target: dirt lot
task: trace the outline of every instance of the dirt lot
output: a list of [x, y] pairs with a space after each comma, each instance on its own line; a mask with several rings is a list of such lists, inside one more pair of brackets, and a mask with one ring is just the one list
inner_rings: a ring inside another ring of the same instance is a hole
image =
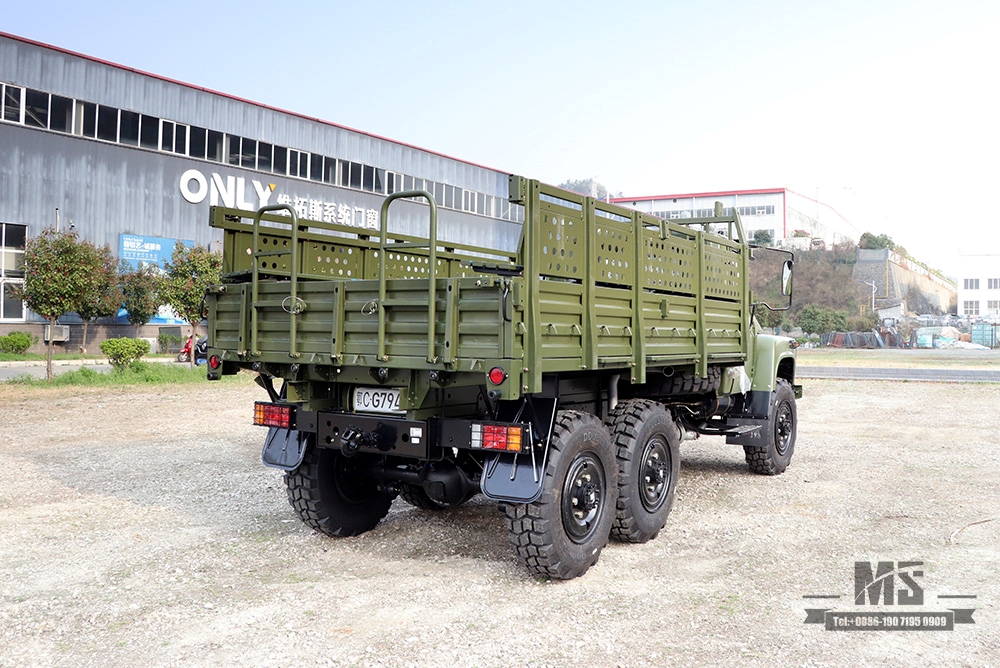
[[[687, 443], [675, 511], [657, 540], [645, 545], [609, 544], [598, 565], [580, 580], [550, 583], [529, 577], [513, 560], [496, 506], [480, 498], [446, 513], [421, 512], [398, 502], [379, 528], [358, 538], [335, 540], [312, 534], [291, 514], [279, 474], [258, 464], [262, 431], [247, 424], [256, 387], [211, 385], [147, 390], [18, 390], [0, 387], [0, 666], [448, 666], [934, 666], [1000, 666], [1000, 418], [1000, 386], [869, 382], [809, 381], [801, 401], [797, 452], [788, 472], [773, 479], [748, 474], [739, 449], [712, 438]], [[926, 610], [975, 607], [975, 625], [959, 624], [950, 632], [829, 632], [820, 624], [804, 624], [806, 607], [853, 610], [854, 561], [923, 560]], [[978, 595], [975, 600], [939, 601], [940, 594]], [[843, 595], [836, 601], [805, 600], [807, 594]]]

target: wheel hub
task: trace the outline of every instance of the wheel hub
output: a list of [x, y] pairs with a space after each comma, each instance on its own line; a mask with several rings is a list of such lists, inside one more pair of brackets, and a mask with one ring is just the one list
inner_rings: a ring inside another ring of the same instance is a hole
[[602, 513], [606, 482], [603, 468], [594, 455], [587, 453], [572, 463], [565, 480], [562, 492], [562, 511], [563, 525], [569, 538], [574, 542], [583, 543], [590, 537], [598, 524]]
[[656, 511], [662, 504], [666, 498], [669, 488], [671, 463], [668, 447], [662, 436], [658, 435], [650, 439], [643, 450], [638, 482], [641, 500], [644, 507], [650, 512]]
[[591, 511], [599, 505], [600, 499], [600, 490], [597, 485], [589, 482], [577, 486], [577, 492], [573, 495], [572, 503], [577, 515], [582, 517], [585, 513]]

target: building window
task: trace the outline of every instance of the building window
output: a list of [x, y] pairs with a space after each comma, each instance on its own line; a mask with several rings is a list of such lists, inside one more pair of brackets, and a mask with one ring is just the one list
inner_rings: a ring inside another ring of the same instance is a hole
[[144, 148], [156, 150], [159, 144], [160, 119], [143, 114], [140, 118], [140, 129], [139, 144]]
[[22, 88], [6, 85], [5, 84], [3, 98], [3, 120], [17, 123], [21, 123], [21, 112]]
[[988, 284], [988, 289], [993, 290], [1000, 289], [1000, 278], [987, 278]]
[[63, 97], [56, 95], [51, 95], [50, 100], [49, 127], [50, 130], [66, 133], [70, 133], [73, 127], [73, 114], [74, 102], [72, 99]]
[[240, 166], [251, 169], [257, 169], [257, 148], [258, 144], [256, 140], [246, 138], [242, 138], [241, 147], [241, 151]]
[[963, 301], [963, 315], [968, 316], [979, 316], [979, 301]]
[[207, 144], [206, 159], [217, 162], [224, 162], [224, 153], [225, 137], [224, 133], [211, 130], [207, 130]]
[[273, 146], [271, 144], [263, 142], [258, 142], [257, 163], [257, 169], [261, 171], [269, 172], [271, 171]]
[[989, 300], [987, 303], [987, 314], [992, 315], [1000, 315], [1000, 300]]
[[48, 94], [43, 92], [31, 89], [25, 89], [25, 103], [24, 124], [30, 127], [43, 128], [48, 128]]
[[13, 321], [24, 321], [24, 305], [22, 301], [14, 296], [14, 291], [23, 280], [23, 255], [25, 246], [27, 226], [18, 224], [6, 223], [0, 223], [0, 293], [0, 320]]
[[207, 137], [207, 132], [205, 128], [194, 126], [189, 126], [189, 155], [195, 158], [206, 159]]
[[139, 136], [140, 114], [135, 112], [120, 110], [119, 125], [119, 143], [134, 146], [139, 146]]
[[74, 125], [74, 134], [85, 137], [94, 138], [97, 136], [97, 105], [92, 103], [83, 102], [77, 101]]
[[97, 138], [102, 140], [114, 142], [118, 142], [118, 121], [119, 109], [101, 105], [98, 109], [97, 124]]
[[288, 149], [288, 175], [303, 178], [308, 178], [309, 162], [309, 153], [292, 149]]
[[316, 154], [312, 154], [310, 157], [310, 174], [309, 178], [314, 181], [321, 181], [323, 176], [323, 156]]
[[272, 172], [276, 174], [287, 175], [288, 171], [287, 166], [288, 148], [286, 147], [275, 145], [273, 149], [273, 155]]
[[178, 124], [171, 121], [163, 120], [160, 133], [160, 149], [163, 151], [176, 153], [182, 155], [187, 155], [187, 149], [188, 127], [182, 124]]
[[225, 136], [226, 148], [226, 162], [231, 165], [236, 166], [240, 166], [240, 146], [241, 138], [237, 136], [227, 135]]
[[979, 278], [973, 279], [966, 278], [964, 281], [964, 290], [979, 290]]

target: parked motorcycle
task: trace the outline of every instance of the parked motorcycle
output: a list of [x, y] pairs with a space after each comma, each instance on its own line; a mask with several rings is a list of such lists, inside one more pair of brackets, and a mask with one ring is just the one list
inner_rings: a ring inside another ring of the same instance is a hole
[[[195, 364], [199, 365], [207, 362], [207, 337], [200, 337], [194, 345], [194, 354]], [[192, 348], [192, 337], [188, 336], [184, 346], [176, 357], [176, 361], [181, 362], [188, 362], [191, 360]]]

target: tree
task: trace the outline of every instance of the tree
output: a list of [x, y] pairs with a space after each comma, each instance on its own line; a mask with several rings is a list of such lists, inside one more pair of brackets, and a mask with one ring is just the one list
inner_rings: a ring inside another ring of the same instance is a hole
[[875, 235], [867, 231], [862, 234], [858, 243], [858, 248], [862, 249], [873, 250], [889, 249], [894, 250], [896, 246], [892, 239], [885, 234]]
[[771, 230], [760, 229], [753, 232], [753, 242], [760, 246], [770, 246], [773, 242], [773, 236]]
[[77, 301], [75, 311], [83, 320], [83, 338], [81, 348], [86, 353], [89, 324], [98, 318], [115, 315], [122, 304], [123, 296], [119, 285], [115, 258], [107, 245], [99, 248], [88, 242], [83, 241], [84, 252], [90, 255], [89, 264], [91, 270], [87, 275]]
[[160, 269], [153, 265], [141, 264], [138, 269], [134, 268], [126, 262], [122, 261], [119, 270], [119, 282], [123, 297], [123, 305], [128, 313], [128, 320], [135, 328], [135, 336], [138, 337], [139, 327], [149, 322], [156, 313], [161, 302], [159, 297], [162, 279]]
[[794, 320], [797, 325], [807, 332], [815, 334], [821, 334], [829, 332], [846, 330], [847, 326], [846, 315], [842, 312], [810, 304], [803, 307]]
[[599, 183], [593, 178], [577, 180], [568, 180], [558, 185], [557, 187], [587, 196], [595, 197], [598, 199], [605, 199], [609, 195], [607, 188], [603, 185]]
[[171, 262], [166, 265], [166, 274], [163, 293], [165, 300], [192, 328], [192, 347], [191, 364], [196, 363], [192, 348], [197, 341], [198, 326], [202, 318], [202, 307], [205, 290], [209, 285], [220, 282], [221, 268], [221, 259], [218, 254], [212, 253], [202, 246], [188, 247], [178, 241], [172, 255]]
[[46, 354], [46, 379], [52, 379], [53, 333], [57, 318], [76, 309], [79, 297], [93, 269], [91, 265], [92, 256], [73, 232], [61, 233], [48, 227], [40, 235], [27, 240], [23, 257], [24, 267], [24, 282], [17, 292], [31, 310], [49, 321], [50, 333]]

